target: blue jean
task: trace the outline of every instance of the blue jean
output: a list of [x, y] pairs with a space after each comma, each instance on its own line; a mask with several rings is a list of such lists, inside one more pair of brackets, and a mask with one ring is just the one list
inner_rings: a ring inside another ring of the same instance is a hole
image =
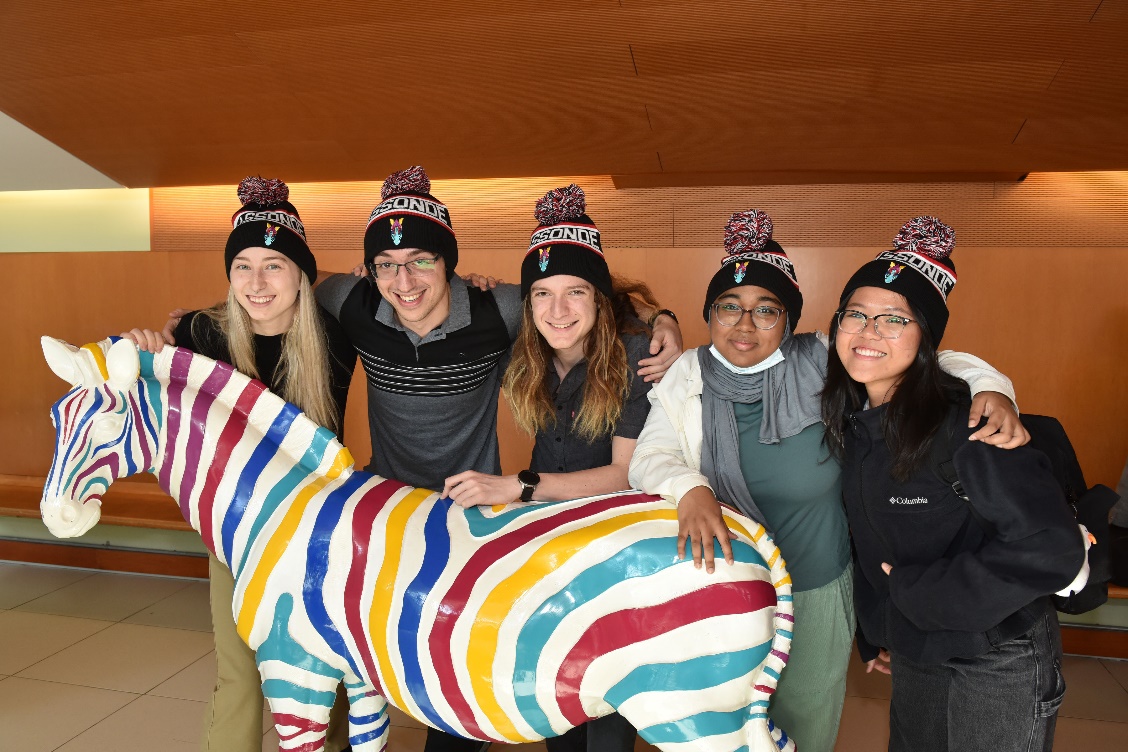
[[892, 653], [892, 696], [890, 708], [890, 752], [938, 752], [950, 750], [990, 750], [994, 752], [1051, 752], [1057, 715], [1066, 687], [1061, 673], [1061, 642], [1056, 613], [1048, 609], [1025, 634], [997, 645], [992, 651], [972, 658], [952, 658], [940, 664], [921, 664]]

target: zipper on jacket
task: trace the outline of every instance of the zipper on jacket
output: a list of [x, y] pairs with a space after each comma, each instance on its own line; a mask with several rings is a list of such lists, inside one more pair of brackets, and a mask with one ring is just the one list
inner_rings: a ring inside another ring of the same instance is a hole
[[[886, 558], [891, 559], [897, 558], [892, 555], [894, 550], [880, 528], [874, 522], [863, 489], [863, 476], [866, 456], [872, 451], [873, 441], [867, 428], [863, 434], [867, 441], [867, 448], [865, 453], [860, 459], [858, 467], [858, 494], [861, 507], [867, 523], [870, 528], [886, 550]], [[852, 428], [858, 436], [862, 434], [861, 427], [855, 415], [851, 414], [850, 419]], [[886, 561], [892, 566], [897, 562], [891, 561]]]

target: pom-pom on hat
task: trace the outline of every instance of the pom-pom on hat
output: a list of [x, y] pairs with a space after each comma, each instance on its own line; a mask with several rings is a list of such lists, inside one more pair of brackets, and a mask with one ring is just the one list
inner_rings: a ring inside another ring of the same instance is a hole
[[457, 242], [447, 207], [430, 194], [431, 183], [422, 166], [414, 166], [392, 174], [384, 182], [381, 192], [382, 201], [375, 207], [370, 215], [364, 237], [365, 262], [369, 263], [382, 251], [397, 249], [420, 249], [435, 252], [445, 260], [448, 277], [452, 275], [458, 259]]
[[233, 229], [229, 236], [225, 249], [225, 266], [229, 279], [231, 266], [236, 255], [246, 248], [262, 247], [277, 251], [295, 263], [306, 275], [312, 285], [317, 276], [316, 261], [308, 246], [304, 226], [295, 207], [290, 203], [288, 186], [280, 180], [250, 176], [240, 182], [236, 193], [243, 205], [232, 217]]
[[709, 283], [703, 311], [704, 320], [709, 321], [711, 307], [720, 295], [730, 289], [741, 286], [759, 286], [772, 292], [786, 308], [788, 325], [794, 331], [802, 313], [803, 299], [794, 268], [785, 251], [772, 237], [773, 224], [769, 215], [761, 210], [754, 209], [732, 214], [725, 228], [724, 244], [726, 253], [720, 268]]
[[613, 296], [611, 277], [600, 243], [600, 234], [594, 223], [586, 213], [586, 199], [583, 189], [574, 184], [548, 192], [537, 201], [534, 213], [539, 225], [532, 235], [521, 269], [521, 296], [527, 296], [534, 281], [556, 275], [570, 275], [579, 277], [589, 282], [607, 297]]
[[862, 266], [847, 282], [840, 300], [840, 308], [844, 307], [854, 290], [863, 287], [887, 288], [905, 296], [922, 314], [931, 333], [934, 345], [938, 345], [944, 333], [949, 315], [946, 299], [956, 283], [955, 265], [951, 258], [955, 243], [955, 232], [951, 227], [932, 216], [918, 216], [906, 223], [893, 240], [893, 250], [880, 252], [875, 259]]

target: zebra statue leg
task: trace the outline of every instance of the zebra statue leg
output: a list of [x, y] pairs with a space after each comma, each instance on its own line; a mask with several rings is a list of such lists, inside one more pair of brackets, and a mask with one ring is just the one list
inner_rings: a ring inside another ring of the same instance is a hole
[[334, 668], [306, 651], [291, 636], [289, 626], [294, 604], [292, 596], [287, 593], [279, 597], [275, 609], [274, 619], [267, 637], [256, 649], [256, 657], [262, 682], [263, 693], [269, 704], [278, 733], [280, 750], [320, 750], [324, 747], [330, 712], [336, 697], [337, 687], [344, 678], [344, 672]]
[[390, 727], [390, 720], [387, 701], [381, 693], [370, 684], [355, 677], [346, 676], [345, 682], [349, 704], [349, 740], [353, 752], [380, 752], [387, 744]]

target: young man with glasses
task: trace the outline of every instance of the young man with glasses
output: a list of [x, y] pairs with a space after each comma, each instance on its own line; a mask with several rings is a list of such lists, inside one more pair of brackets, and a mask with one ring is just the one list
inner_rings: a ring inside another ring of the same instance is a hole
[[[467, 284], [454, 273], [458, 259], [457, 244], [447, 208], [430, 194], [430, 182], [421, 168], [415, 167], [390, 176], [383, 186], [381, 202], [371, 214], [364, 238], [366, 278], [340, 274], [329, 277], [316, 290], [318, 301], [340, 322], [359, 355], [367, 376], [369, 416], [373, 455], [367, 470], [419, 487], [441, 490], [447, 477], [468, 470], [497, 475], [501, 472], [496, 426], [502, 363], [518, 333], [523, 304], [519, 285], [501, 284], [486, 292]], [[482, 744], [429, 728], [426, 752], [474, 752]], [[674, 348], [667, 347], [650, 359], [663, 370], [680, 353], [680, 335]]]

